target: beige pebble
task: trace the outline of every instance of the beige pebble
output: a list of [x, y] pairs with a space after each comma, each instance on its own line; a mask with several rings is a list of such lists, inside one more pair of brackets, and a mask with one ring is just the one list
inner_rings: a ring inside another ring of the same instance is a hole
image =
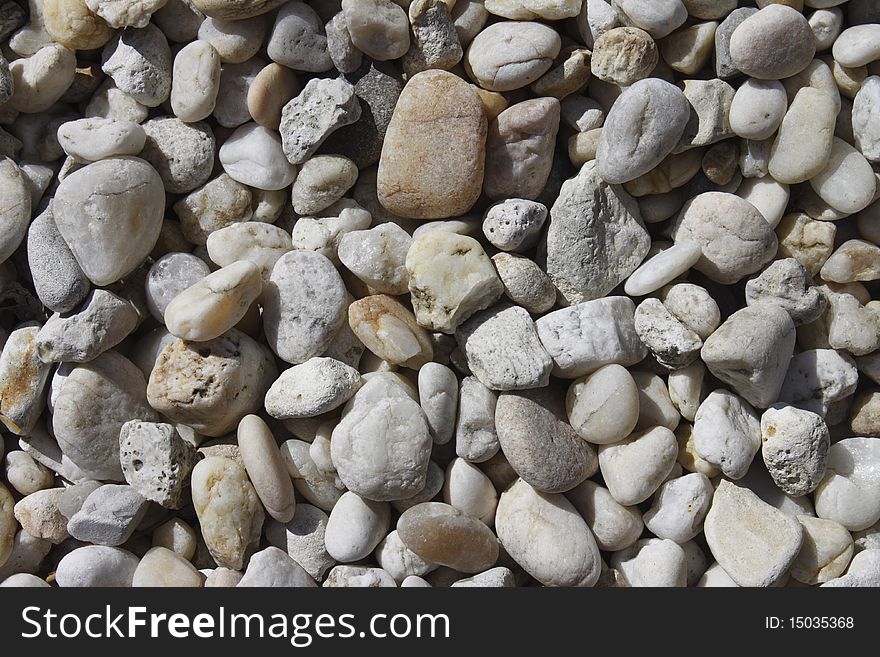
[[237, 433], [238, 444], [246, 470], [260, 500], [269, 515], [280, 523], [287, 523], [292, 519], [295, 512], [295, 502], [292, 481], [282, 461], [276, 440], [266, 423], [256, 415], [246, 415], [239, 423]]
[[281, 117], [281, 111], [286, 104], [299, 93], [300, 89], [299, 83], [293, 71], [285, 66], [272, 62], [259, 71], [250, 84], [247, 93], [247, 109], [254, 121], [261, 125], [274, 130], [279, 128]]
[[131, 587], [201, 587], [203, 583], [203, 577], [195, 567], [180, 555], [164, 547], [151, 547], [141, 559], [134, 573]]
[[414, 315], [392, 297], [385, 295], [373, 295], [356, 301], [350, 305], [348, 311], [349, 323], [353, 331], [369, 350], [384, 360], [411, 368], [416, 369], [432, 359], [433, 351], [429, 334], [417, 323]]

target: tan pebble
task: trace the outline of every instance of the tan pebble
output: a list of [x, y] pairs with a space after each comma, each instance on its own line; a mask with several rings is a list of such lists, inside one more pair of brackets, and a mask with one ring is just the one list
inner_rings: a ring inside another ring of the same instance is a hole
[[248, 88], [247, 97], [247, 109], [254, 121], [270, 129], [277, 130], [280, 124], [282, 107], [300, 92], [300, 86], [295, 74], [291, 69], [273, 62], [264, 67], [255, 77]]
[[248, 415], [243, 418], [238, 426], [237, 437], [242, 459], [249, 477], [263, 505], [270, 516], [279, 522], [286, 523], [292, 519], [295, 512], [294, 491], [291, 478], [284, 467], [276, 441], [270, 429], [262, 419], [255, 415]]
[[558, 64], [531, 85], [531, 89], [536, 95], [554, 97], [560, 100], [580, 90], [585, 87], [591, 74], [591, 52], [584, 48], [571, 47], [563, 51], [557, 60]]
[[577, 133], [568, 139], [568, 153], [570, 161], [575, 167], [579, 167], [587, 162], [595, 159], [602, 128], [596, 128], [588, 131]]
[[416, 369], [433, 358], [433, 350], [429, 334], [417, 323], [414, 315], [392, 297], [385, 295], [374, 295], [356, 301], [349, 306], [348, 314], [350, 327], [368, 349], [385, 361]]

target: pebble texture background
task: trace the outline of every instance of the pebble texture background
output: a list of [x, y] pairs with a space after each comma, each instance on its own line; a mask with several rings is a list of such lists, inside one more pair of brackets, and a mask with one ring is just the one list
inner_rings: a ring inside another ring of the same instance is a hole
[[880, 6], [873, 0], [0, 0], [0, 586], [403, 586], [880, 586]]

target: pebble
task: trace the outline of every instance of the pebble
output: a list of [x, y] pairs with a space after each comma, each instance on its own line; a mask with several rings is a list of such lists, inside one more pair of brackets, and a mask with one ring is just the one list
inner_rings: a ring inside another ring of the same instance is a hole
[[309, 453], [309, 443], [300, 440], [292, 439], [282, 444], [281, 449], [282, 459], [289, 474], [293, 481], [295, 490], [310, 503], [326, 511], [330, 511], [342, 495], [344, 488], [340, 481], [338, 487], [334, 480], [329, 478], [318, 469]]
[[878, 447], [873, 438], [863, 437], [854, 437], [841, 440], [829, 447], [826, 463], [826, 474], [816, 490], [814, 496], [817, 516], [840, 523], [850, 531], [858, 531], [870, 527], [880, 519], [880, 479], [874, 466]]
[[255, 415], [247, 415], [239, 423], [237, 433], [238, 444], [244, 466], [260, 500], [267, 513], [278, 522], [287, 523], [294, 517], [296, 507], [292, 482], [283, 463], [273, 434], [264, 421]]
[[769, 171], [775, 180], [781, 183], [792, 184], [807, 181], [823, 171], [827, 165], [832, 152], [835, 118], [837, 114], [834, 100], [825, 92], [808, 86], [797, 92], [781, 123], [771, 149], [769, 164]]
[[285, 419], [317, 416], [332, 410], [346, 402], [361, 385], [361, 377], [355, 369], [332, 358], [313, 357], [305, 362], [284, 371], [272, 385], [266, 395], [266, 410], [273, 418]]
[[360, 587], [367, 588], [396, 587], [397, 584], [388, 572], [380, 568], [370, 568], [366, 567], [341, 565], [333, 568], [329, 571], [322, 587]]
[[268, 278], [277, 260], [291, 249], [291, 239], [289, 234], [281, 228], [270, 224], [254, 221], [248, 222], [237, 222], [210, 233], [207, 238], [206, 246], [210, 259], [222, 267], [226, 267], [240, 260], [250, 261], [259, 267], [264, 281]]
[[880, 551], [872, 549], [858, 554], [853, 558], [845, 575], [827, 582], [821, 586], [836, 587], [875, 587], [880, 579], [877, 571], [880, 564]]
[[198, 462], [192, 472], [192, 498], [206, 546], [217, 565], [240, 571], [244, 563], [245, 551], [259, 540], [264, 516], [258, 497], [243, 468], [231, 459], [212, 455]]
[[876, 126], [876, 118], [880, 111], [880, 76], [873, 75], [863, 80], [853, 100], [852, 121], [854, 143], [865, 158], [872, 162], [880, 162], [880, 131]]
[[258, 16], [247, 19], [231, 21], [207, 17], [200, 25], [198, 31], [198, 40], [211, 45], [223, 63], [241, 63], [248, 60], [259, 52], [267, 30], [265, 17]]
[[639, 541], [625, 549], [613, 554], [610, 563], [621, 575], [628, 585], [634, 587], [683, 587], [687, 585], [687, 556], [681, 546], [668, 539], [647, 539]]
[[[30, 455], [23, 451], [11, 451], [6, 456], [5, 470], [7, 481], [16, 491], [25, 496], [52, 486], [54, 478], [53, 473], [47, 468], [33, 459]], [[10, 550], [14, 536], [14, 526], [8, 536]], [[4, 561], [2, 547], [0, 547], [0, 561]], [[5, 508], [5, 503], [0, 503], [1, 506]], [[2, 539], [0, 539], [0, 545], [2, 545]], [[0, 535], [4, 534], [0, 530]]]
[[266, 390], [277, 377], [275, 364], [266, 348], [235, 328], [213, 340], [200, 343], [189, 343], [177, 338], [165, 346], [159, 353], [149, 378], [146, 393], [150, 406], [174, 422], [185, 424], [204, 436], [219, 437], [231, 432], [243, 417], [259, 408]]
[[764, 80], [777, 80], [795, 75], [806, 67], [813, 59], [815, 52], [815, 40], [808, 22], [801, 12], [783, 5], [771, 4], [745, 19], [732, 33], [730, 43], [730, 54], [733, 65], [748, 76]]
[[52, 366], [43, 362], [39, 357], [37, 346], [38, 327], [32, 325], [19, 328], [11, 332], [6, 339], [0, 357], [0, 421], [6, 429], [17, 435], [29, 435], [35, 427], [45, 407], [45, 392]]
[[781, 580], [797, 557], [803, 541], [803, 530], [798, 520], [774, 508], [762, 501], [751, 491], [724, 480], [717, 487], [704, 527], [706, 539], [712, 554], [724, 570], [739, 586], [762, 587], [771, 586]]
[[833, 223], [825, 221], [817, 221], [802, 213], [793, 213], [785, 216], [776, 229], [778, 235], [779, 255], [797, 259], [810, 276], [815, 276], [833, 251], [836, 229]]
[[131, 536], [148, 511], [148, 501], [131, 486], [125, 485], [105, 484], [94, 491], [86, 498], [81, 508], [68, 520], [67, 529], [74, 538], [97, 545], [118, 546], [126, 542]]
[[73, 51], [59, 44], [48, 42], [45, 46], [40, 47], [28, 56], [9, 62], [9, 75], [11, 79], [11, 86], [14, 91], [8, 102], [11, 108], [20, 112], [32, 113], [45, 112], [57, 102], [73, 82], [76, 69], [76, 61]]
[[247, 122], [252, 118], [248, 110], [248, 102], [249, 90], [259, 74], [269, 63], [257, 56], [240, 64], [228, 64], [221, 66], [220, 84], [216, 102], [212, 115], [220, 126], [228, 128], [235, 128]]
[[301, 164], [310, 158], [330, 134], [342, 127], [356, 122], [361, 117], [361, 107], [355, 92], [355, 87], [342, 78], [332, 79], [314, 78], [307, 83], [300, 94], [283, 106], [279, 128], [284, 155], [291, 164]]
[[352, 161], [342, 156], [320, 155], [311, 158], [302, 164], [291, 189], [291, 200], [295, 213], [302, 215], [310, 215], [324, 210], [340, 199], [354, 184], [358, 176], [358, 169]]
[[793, 356], [787, 369], [779, 395], [779, 401], [813, 412], [824, 418], [833, 403], [850, 396], [854, 392], [858, 379], [858, 374], [851, 357], [831, 349], [810, 349]]
[[197, 588], [202, 586], [203, 580], [202, 576], [190, 562], [169, 549], [162, 547], [153, 547], [147, 551], [138, 564], [132, 579], [131, 587], [188, 587]]
[[556, 301], [556, 289], [548, 276], [534, 261], [522, 256], [506, 253], [498, 253], [491, 258], [504, 287], [504, 293], [512, 301], [533, 314], [543, 314], [552, 308]]
[[403, 56], [410, 47], [409, 21], [405, 10], [389, 0], [344, 0], [341, 5], [350, 37], [355, 47], [371, 58], [380, 61], [397, 59]]
[[320, 508], [307, 504], [298, 504], [293, 519], [285, 523], [273, 520], [267, 524], [265, 534], [269, 543], [282, 549], [316, 581], [320, 581], [328, 570], [337, 564], [325, 549], [325, 533], [328, 517]]
[[653, 37], [658, 39], [666, 36], [684, 23], [688, 15], [688, 11], [681, 0], [665, 0], [647, 5], [636, 0], [613, 0], [612, 5], [618, 12], [621, 21], [625, 24], [634, 25], [645, 30]]
[[632, 376], [621, 365], [611, 364], [600, 368], [588, 376], [575, 380], [571, 385], [566, 396], [566, 403], [568, 418], [571, 425], [581, 438], [593, 444], [609, 444], [618, 442], [630, 434], [638, 421], [639, 409], [639, 393]]
[[547, 208], [539, 203], [524, 199], [510, 199], [493, 205], [486, 212], [482, 226], [482, 230], [486, 238], [494, 246], [504, 251], [523, 251], [534, 245], [547, 217]]
[[496, 429], [500, 446], [511, 466], [521, 478], [538, 491], [553, 493], [560, 493], [571, 489], [596, 472], [597, 464], [595, 450], [566, 423], [563, 409], [550, 390], [517, 393], [505, 393], [499, 396], [495, 412]]
[[748, 306], [766, 303], [777, 305], [788, 313], [796, 326], [809, 323], [819, 318], [824, 312], [827, 306], [827, 301], [817, 288], [811, 285], [806, 271], [800, 263], [793, 257], [773, 261], [758, 277], [749, 280], [746, 284], [746, 302]]
[[388, 398], [378, 399], [374, 404], [353, 405], [347, 408], [339, 424], [334, 428], [331, 443], [332, 461], [347, 489], [375, 502], [410, 498], [424, 488], [432, 441], [425, 418], [417, 402], [407, 398]]
[[81, 307], [64, 316], [57, 313], [52, 315], [37, 335], [37, 352], [43, 362], [87, 362], [93, 360], [102, 353], [114, 347], [127, 337], [136, 327], [139, 322], [138, 313], [129, 301], [105, 290], [98, 289], [91, 292]]
[[154, 13], [161, 9], [166, 3], [161, 0], [141, 0], [132, 3], [120, 0], [86, 0], [86, 4], [90, 10], [106, 21], [109, 26], [115, 28], [131, 27], [140, 28], [146, 27]]
[[449, 6], [442, 0], [416, 0], [410, 4], [408, 12], [412, 35], [410, 47], [402, 60], [403, 69], [408, 76], [430, 69], [442, 69], [447, 70], [459, 63], [463, 55], [463, 49], [458, 37]]
[[13, 587], [17, 588], [28, 587], [34, 587], [47, 588], [51, 586], [44, 580], [34, 575], [23, 573], [18, 573], [8, 577], [0, 583], [0, 587]]
[[384, 223], [367, 230], [356, 230], [341, 235], [337, 254], [342, 264], [369, 287], [385, 294], [394, 295], [406, 294], [408, 290], [408, 276], [405, 263], [406, 257], [413, 240], [406, 231], [394, 223]]
[[586, 163], [576, 177], [563, 183], [559, 196], [550, 211], [550, 220], [547, 228], [545, 266], [546, 272], [565, 300], [572, 305], [600, 298], [608, 294], [637, 268], [647, 254], [650, 247], [650, 239], [634, 201], [625, 191], [604, 181], [601, 167], [594, 163]]
[[85, 274], [95, 285], [104, 286], [128, 275], [145, 259], [155, 244], [162, 226], [165, 196], [161, 177], [151, 165], [139, 158], [127, 157], [105, 159], [85, 166], [66, 177], [56, 191], [52, 207], [53, 216], [59, 231]]
[[271, 60], [294, 70], [316, 73], [327, 71], [334, 67], [328, 50], [327, 39], [323, 31], [323, 23], [312, 7], [298, 0], [285, 3], [276, 15], [266, 46], [267, 54]]
[[676, 462], [678, 446], [674, 433], [664, 427], [657, 426], [646, 431], [632, 434], [627, 438], [616, 443], [601, 445], [598, 449], [599, 467], [609, 491], [617, 502], [626, 506], [637, 504], [649, 498], [664, 481]]
[[613, 185], [630, 181], [648, 172], [659, 164], [675, 148], [685, 131], [690, 115], [690, 106], [684, 94], [677, 87], [657, 78], [649, 78], [639, 81], [626, 89], [615, 102], [607, 116], [599, 142], [596, 159], [598, 170], [603, 180]]
[[671, 540], [679, 544], [689, 541], [702, 531], [703, 521], [711, 506], [714, 490], [707, 476], [700, 473], [692, 473], [681, 477], [669, 480], [660, 487], [655, 496], [651, 507], [644, 515], [645, 526], [659, 538]]
[[198, 459], [194, 449], [178, 433], [173, 425], [131, 420], [122, 425], [119, 439], [120, 461], [125, 480], [143, 497], [154, 501], [166, 508], [179, 509], [184, 501], [183, 495], [191, 471]]
[[661, 288], [685, 273], [698, 262], [703, 253], [699, 244], [693, 242], [681, 241], [645, 260], [627, 279], [624, 289], [627, 294], [633, 297], [644, 296]]
[[634, 327], [641, 341], [652, 353], [659, 364], [669, 369], [679, 369], [688, 365], [697, 358], [703, 343], [698, 335], [678, 319], [657, 299], [648, 298], [641, 302], [634, 313]]
[[126, 550], [120, 548], [94, 545], [88, 545], [72, 549], [58, 563], [55, 574], [55, 580], [59, 587], [65, 588], [84, 587], [130, 587], [139, 562], [138, 557]]
[[256, 74], [248, 87], [246, 101], [248, 113], [256, 123], [273, 130], [277, 130], [280, 124], [282, 109], [301, 89], [294, 73], [285, 66], [273, 62], [267, 65]]
[[607, 551], [621, 550], [635, 543], [644, 529], [641, 511], [635, 506], [624, 506], [617, 502], [607, 489], [590, 480], [586, 480], [566, 493], [566, 497], [574, 506], [586, 522], [593, 534], [599, 549]]
[[[432, 70], [417, 74], [410, 79], [399, 98], [385, 136], [377, 177], [378, 200], [385, 209], [398, 216], [419, 219], [440, 219], [464, 214], [473, 206], [479, 196], [483, 178], [487, 124], [481, 103], [472, 88], [459, 78], [448, 72]], [[423, 129], [426, 124], [430, 124], [431, 130]]]
[[398, 520], [397, 529], [401, 541], [412, 551], [424, 560], [447, 566], [464, 573], [477, 573], [493, 566], [498, 558], [499, 550], [498, 540], [485, 524], [447, 504], [439, 502], [427, 502], [412, 507], [404, 512]]
[[497, 275], [491, 261], [477, 241], [469, 237], [441, 231], [433, 231], [422, 234], [413, 240], [406, 257], [406, 267], [409, 277], [409, 288], [417, 322], [429, 330], [452, 334], [459, 325], [476, 312], [494, 303], [503, 294], [503, 285]]
[[878, 46], [878, 37], [880, 37], [880, 28], [875, 24], [866, 24], [864, 25], [855, 25], [844, 30], [838, 37], [834, 44], [832, 51], [834, 59], [842, 65], [851, 68], [868, 64], [880, 58], [880, 46]]
[[679, 152], [695, 147], [709, 145], [733, 135], [729, 120], [730, 109], [735, 93], [733, 87], [721, 80], [685, 80], [683, 93], [691, 107], [690, 116], [675, 151]]
[[56, 545], [61, 543], [69, 537], [66, 518], [61, 514], [58, 508], [58, 502], [61, 495], [64, 491], [60, 488], [49, 488], [32, 493], [24, 497], [16, 503], [13, 508], [14, 517], [26, 532], [35, 538], [46, 539]]
[[874, 172], [868, 160], [855, 148], [841, 139], [834, 137], [827, 166], [809, 181], [812, 188], [820, 197], [834, 209], [847, 214], [854, 214], [864, 209], [873, 201], [876, 190], [876, 181]]
[[767, 80], [748, 78], [737, 90], [730, 107], [729, 119], [731, 128], [736, 135], [745, 139], [756, 140], [764, 140], [773, 136], [781, 123], [788, 108], [788, 102], [783, 85], [777, 80]]
[[572, 504], [560, 494], [541, 493], [519, 479], [501, 494], [496, 515], [496, 529], [499, 541], [507, 554], [527, 572], [544, 586], [594, 586], [601, 573], [601, 559], [596, 541], [587, 524]]
[[633, 27], [617, 27], [604, 32], [595, 42], [590, 62], [591, 74], [602, 80], [622, 86], [629, 86], [642, 79], [648, 77], [659, 61], [658, 49], [654, 41], [648, 33], [641, 29]]
[[821, 584], [842, 575], [851, 561], [854, 551], [853, 538], [843, 526], [833, 521], [803, 516], [797, 518], [803, 527], [803, 543], [800, 552], [791, 569], [791, 576], [798, 581], [810, 585]]
[[676, 244], [685, 241], [696, 243], [701, 247], [702, 256], [693, 267], [713, 280], [721, 283], [732, 284], [749, 274], [756, 272], [774, 257], [778, 244], [776, 235], [758, 210], [748, 202], [732, 194], [721, 192], [705, 192], [686, 203], [673, 228]]
[[536, 22], [523, 21], [519, 22], [500, 22], [489, 26], [477, 34], [465, 53], [464, 66], [468, 75], [484, 89], [497, 92], [511, 91], [525, 87], [539, 78], [550, 69], [561, 48], [561, 40], [559, 34], [547, 26]]
[[790, 198], [790, 189], [788, 185], [777, 182], [770, 175], [752, 178], [744, 180], [737, 191], [737, 196], [748, 202], [755, 207], [771, 227], [775, 228], [783, 217]]
[[472, 372], [487, 387], [494, 390], [518, 390], [547, 386], [553, 362], [540, 341], [533, 322], [525, 309], [514, 306], [500, 306], [496, 309], [479, 312], [461, 326], [456, 333], [457, 342], [462, 347]]
[[417, 324], [416, 317], [400, 303], [386, 295], [373, 295], [359, 300], [351, 304], [348, 309], [349, 325], [357, 337], [372, 353], [390, 363], [417, 369], [434, 357], [429, 334]]
[[163, 323], [165, 311], [170, 302], [182, 292], [198, 282], [210, 274], [210, 270], [207, 264], [200, 258], [189, 253], [173, 252], [165, 255], [155, 261], [148, 272], [145, 287], [148, 309], [156, 320]]
[[648, 371], [633, 371], [632, 375], [639, 393], [639, 415], [636, 425], [636, 430], [641, 430], [657, 426], [663, 426], [674, 432], [680, 421], [680, 417], [670, 398], [666, 384], [658, 375]]
[[27, 257], [36, 293], [42, 304], [52, 311], [62, 313], [72, 310], [84, 300], [90, 289], [90, 283], [58, 229], [50, 207], [35, 217], [28, 228], [26, 241]]
[[495, 412], [498, 396], [473, 376], [467, 376], [460, 382], [459, 397], [459, 409], [455, 432], [456, 455], [470, 462], [481, 463], [493, 457], [500, 449], [495, 423]]
[[86, 163], [112, 157], [131, 155], [138, 155], [144, 147], [146, 135], [142, 127], [130, 121], [107, 118], [94, 117], [64, 122], [59, 128], [57, 134], [58, 143], [68, 155], [80, 162]]
[[173, 298], [165, 308], [164, 321], [170, 333], [184, 340], [199, 342], [214, 340], [239, 323], [262, 291], [262, 280], [260, 268], [252, 262], [241, 260], [209, 274]]
[[795, 342], [794, 325], [788, 313], [780, 307], [766, 304], [743, 308], [730, 316], [706, 341], [701, 351], [702, 358], [708, 369], [717, 377], [730, 385], [751, 404], [764, 409], [781, 397], [781, 391]]
[[387, 534], [374, 551], [374, 555], [379, 566], [391, 575], [396, 582], [401, 585], [404, 580], [410, 577], [421, 577], [436, 569], [437, 565], [423, 559], [405, 545], [401, 539], [396, 529]]
[[639, 339], [634, 327], [633, 318], [635, 306], [628, 297], [605, 297], [552, 312], [538, 319], [535, 323], [540, 340], [554, 361], [553, 375], [563, 378], [577, 378], [612, 363], [627, 366], [633, 365], [643, 359], [646, 354], [646, 349]]
[[730, 479], [741, 479], [747, 472], [755, 455], [761, 447], [761, 427], [758, 414], [745, 400], [726, 390], [720, 389], [710, 393], [700, 405], [695, 415], [691, 439], [696, 454], [705, 461], [716, 466]]
[[185, 123], [179, 119], [168, 117], [158, 117], [147, 121], [142, 125], [146, 135], [145, 146], [141, 153], [141, 157], [152, 165], [160, 175], [167, 193], [182, 193], [189, 192], [208, 181], [214, 164], [215, 138], [209, 125], [205, 122]]
[[187, 524], [176, 517], [155, 528], [152, 533], [152, 547], [164, 547], [176, 553], [185, 559], [190, 560], [195, 553], [197, 545], [196, 532]]
[[187, 123], [200, 121], [209, 117], [214, 110], [219, 89], [222, 57], [208, 40], [197, 40], [186, 45], [174, 56], [172, 84], [170, 94], [170, 103], [175, 116]]
[[712, 53], [718, 23], [714, 21], [697, 23], [691, 26], [680, 29], [663, 39], [659, 47], [664, 60], [673, 70], [686, 75], [693, 75], [699, 72], [705, 65]]
[[65, 455], [87, 474], [96, 479], [122, 481], [123, 475], [119, 460], [119, 433], [123, 424], [133, 417], [150, 422], [157, 420], [156, 413], [148, 406], [145, 393], [146, 384], [140, 371], [131, 361], [112, 350], [103, 353], [93, 360], [72, 368], [66, 377], [54, 401], [52, 424], [53, 433]]
[[226, 173], [222, 173], [198, 189], [184, 196], [172, 206], [180, 221], [181, 229], [186, 240], [197, 245], [205, 245], [210, 234], [230, 225], [251, 220], [253, 216], [252, 204], [253, 198], [252, 192], [243, 184], [235, 180]]
[[249, 587], [315, 587], [316, 583], [303, 567], [292, 558], [283, 550], [273, 546], [270, 546], [253, 554], [250, 559], [244, 574], [235, 586], [244, 588]]
[[138, 102], [148, 107], [157, 107], [168, 99], [171, 92], [173, 68], [171, 52], [164, 34], [155, 25], [149, 24], [142, 28], [122, 30], [104, 48], [102, 55], [102, 71], [112, 78], [117, 87]]
[[281, 359], [294, 364], [301, 363], [323, 352], [330, 344], [335, 334], [344, 322], [347, 305], [345, 285], [331, 262], [319, 253], [297, 250], [286, 253], [277, 260], [263, 291], [263, 324], [269, 346]]
[[343, 494], [331, 512], [325, 530], [326, 549], [330, 556], [337, 561], [344, 562], [358, 561], [367, 557], [387, 534], [390, 523], [390, 508], [387, 502], [376, 502], [363, 498], [349, 491]]

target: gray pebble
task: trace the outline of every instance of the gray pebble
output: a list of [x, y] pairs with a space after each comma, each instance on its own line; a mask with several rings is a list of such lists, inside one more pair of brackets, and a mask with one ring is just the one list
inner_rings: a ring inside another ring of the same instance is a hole
[[149, 24], [141, 29], [129, 28], [121, 31], [105, 46], [102, 56], [102, 71], [112, 78], [118, 88], [142, 104], [148, 107], [156, 107], [169, 98], [171, 89], [172, 75], [172, 58], [170, 49], [164, 33], [154, 25]]
[[467, 461], [478, 463], [488, 460], [498, 452], [500, 447], [495, 425], [495, 412], [498, 396], [473, 376], [467, 376], [461, 381], [459, 393], [459, 408], [455, 440], [456, 454]]
[[719, 25], [715, 33], [715, 71], [720, 79], [730, 79], [740, 74], [739, 70], [734, 64], [730, 54], [730, 44], [733, 33], [739, 25], [751, 16], [757, 13], [758, 9], [754, 7], [741, 7], [731, 12]]
[[328, 52], [334, 66], [339, 72], [344, 74], [354, 72], [361, 66], [363, 58], [362, 53], [353, 44], [343, 12], [338, 12], [325, 26], [325, 30], [327, 41]]
[[774, 261], [758, 276], [748, 281], [745, 290], [746, 304], [751, 306], [761, 303], [771, 303], [779, 306], [788, 312], [796, 326], [813, 322], [825, 312], [827, 301], [817, 288], [810, 285], [810, 281], [803, 266], [793, 257]]
[[353, 86], [344, 79], [320, 79], [316, 78], [309, 81], [301, 93], [285, 105], [282, 111], [280, 129], [283, 150], [288, 160], [293, 164], [300, 164], [313, 155], [329, 134], [341, 127], [355, 122], [360, 118], [361, 108]]
[[641, 302], [636, 309], [634, 316], [635, 329], [641, 340], [653, 354], [659, 363], [665, 367], [675, 370], [685, 367], [698, 358], [703, 343], [699, 336], [671, 313], [659, 299], [649, 298]]
[[171, 117], [158, 117], [144, 123], [143, 128], [146, 133], [146, 142], [140, 157], [152, 164], [159, 174], [168, 193], [181, 193], [188, 192], [205, 183], [210, 176], [214, 163], [215, 139], [210, 127], [206, 122], [185, 123], [179, 119]]
[[73, 537], [96, 545], [117, 546], [128, 540], [148, 510], [149, 502], [138, 493], [132, 486], [108, 484], [98, 488], [86, 498], [81, 509], [68, 521], [68, 529]]
[[323, 26], [320, 18], [310, 6], [298, 0], [285, 3], [278, 12], [267, 43], [267, 55], [274, 61], [295, 70], [318, 73], [330, 70], [334, 65], [328, 50], [327, 38], [323, 33]]
[[549, 277], [534, 261], [522, 256], [506, 253], [499, 253], [491, 257], [503, 285], [506, 296], [517, 305], [522, 307], [533, 314], [542, 314], [551, 309], [556, 301], [556, 289]]
[[128, 551], [120, 548], [95, 545], [89, 545], [77, 548], [65, 555], [58, 564], [55, 575], [57, 584], [62, 588], [85, 587], [130, 587], [139, 561], [135, 555]]
[[44, 306], [55, 312], [67, 312], [77, 306], [86, 296], [90, 288], [90, 283], [57, 228], [50, 205], [34, 219], [28, 230], [27, 241], [28, 262], [37, 295]]
[[515, 393], [504, 393], [499, 396], [496, 408], [495, 421], [498, 438], [502, 450], [509, 463], [521, 478], [537, 490], [548, 493], [558, 493], [570, 490], [598, 471], [598, 462], [595, 450], [590, 444], [581, 438], [565, 420], [565, 413], [561, 403], [562, 395], [558, 390], [549, 388]]
[[131, 420], [122, 425], [119, 438], [120, 462], [125, 479], [135, 490], [145, 498], [171, 509], [179, 508], [185, 500], [181, 496], [188, 483], [189, 475], [197, 460], [197, 455], [193, 447], [182, 438], [171, 424], [147, 422]]
[[316, 587], [316, 583], [300, 565], [284, 551], [276, 547], [268, 547], [252, 555], [244, 575], [236, 586], [241, 587]]
[[543, 226], [548, 214], [547, 208], [543, 204], [523, 199], [510, 199], [492, 205], [487, 211], [482, 226], [483, 233], [490, 243], [504, 251], [519, 251], [528, 249], [533, 246]]

